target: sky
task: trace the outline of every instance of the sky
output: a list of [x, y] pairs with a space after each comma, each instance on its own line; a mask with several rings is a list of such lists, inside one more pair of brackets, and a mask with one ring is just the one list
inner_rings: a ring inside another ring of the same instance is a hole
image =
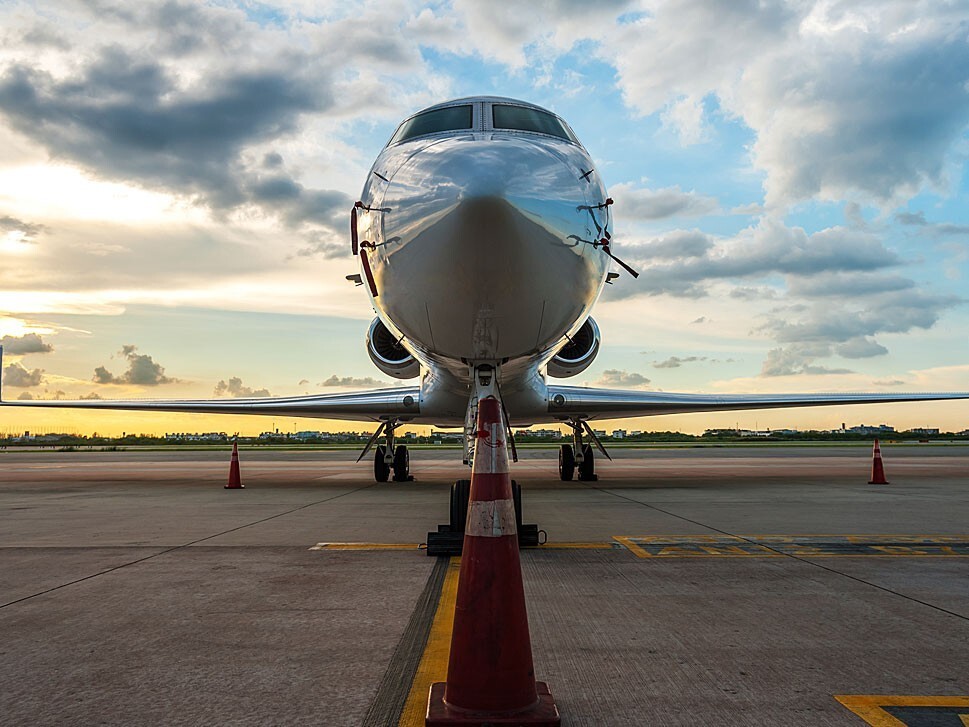
[[[323, 393], [391, 384], [369, 361], [363, 342], [373, 312], [363, 291], [350, 285], [349, 212], [373, 160], [402, 118], [437, 101], [493, 93], [534, 102], [563, 115], [587, 147], [615, 202], [615, 252], [643, 272], [608, 286], [594, 313], [604, 338], [598, 359], [571, 384], [703, 393], [969, 390], [969, 176], [969, 1], [703, 0], [541, 0], [533, 3], [296, 1], [292, 2], [4, 2], [0, 3], [0, 325], [4, 398], [165, 398]], [[696, 432], [712, 426], [827, 428], [863, 423], [969, 429], [969, 404], [963, 402], [663, 417], [624, 422], [626, 429], [674, 429]], [[363, 429], [364, 425], [308, 420], [2, 410], [0, 430], [132, 432]]]

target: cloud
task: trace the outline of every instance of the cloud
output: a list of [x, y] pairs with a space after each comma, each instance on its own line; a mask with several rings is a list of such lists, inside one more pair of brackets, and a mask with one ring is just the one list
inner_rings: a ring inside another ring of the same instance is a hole
[[610, 194], [616, 201], [616, 213], [624, 219], [641, 220], [652, 220], [673, 217], [697, 217], [716, 212], [719, 206], [716, 198], [699, 194], [694, 191], [684, 192], [677, 186], [655, 189], [637, 188], [631, 183], [614, 184], [610, 189]]
[[19, 337], [7, 335], [3, 336], [0, 340], [0, 344], [3, 348], [4, 352], [13, 355], [24, 355], [36, 353], [48, 353], [54, 350], [52, 345], [44, 342], [39, 334], [35, 333], [29, 333]]
[[708, 357], [704, 356], [694, 356], [684, 357], [672, 356], [665, 360], [653, 363], [654, 368], [660, 369], [671, 368], [679, 368], [685, 363], [689, 363], [708, 360]]
[[812, 343], [810, 344], [795, 344], [787, 347], [770, 349], [762, 366], [761, 375], [769, 377], [803, 374], [819, 375], [852, 373], [849, 369], [832, 368], [816, 365], [812, 363], [819, 358], [828, 357], [831, 353], [831, 347], [823, 343]]
[[877, 386], [898, 386], [905, 385], [908, 383], [906, 381], [899, 379], [883, 379], [881, 380], [876, 380], [871, 383]]
[[0, 235], [13, 233], [18, 237], [20, 242], [34, 242], [36, 238], [42, 234], [49, 232], [49, 228], [44, 225], [24, 222], [16, 218], [8, 216], [0, 216]]
[[4, 367], [3, 384], [7, 386], [22, 388], [32, 387], [40, 385], [43, 381], [44, 370], [38, 368], [31, 370], [24, 367], [18, 363], [14, 363]]
[[[0, 67], [0, 116], [8, 125], [47, 150], [57, 160], [76, 164], [100, 178], [120, 180], [188, 198], [219, 216], [236, 210], [273, 218], [298, 231], [334, 237], [343, 233], [351, 199], [344, 191], [312, 189], [298, 178], [298, 170], [287, 169], [279, 152], [264, 147], [297, 137], [310, 120], [354, 100], [354, 94], [334, 91], [339, 72], [326, 58], [343, 53], [343, 63], [361, 59], [357, 72], [390, 54], [403, 71], [420, 57], [406, 58], [406, 45], [399, 39], [372, 46], [369, 56], [361, 41], [380, 32], [373, 23], [359, 22], [356, 30], [341, 22], [293, 27], [300, 43], [271, 28], [257, 28], [245, 19], [244, 11], [168, 3], [129, 9], [100, 2], [90, 21], [111, 29], [112, 44], [84, 49], [105, 32], [74, 39], [73, 47], [59, 55], [72, 69], [66, 76], [63, 65], [46, 58], [47, 68], [24, 52]], [[43, 230], [5, 217], [0, 229], [15, 223], [27, 238]], [[329, 255], [346, 255], [346, 245], [313, 248]], [[148, 28], [156, 37], [139, 41]], [[345, 35], [334, 37], [342, 26]]]
[[899, 212], [894, 215], [895, 220], [902, 225], [917, 226], [924, 226], [928, 224], [923, 211], [919, 211], [914, 213], [904, 212]]
[[376, 379], [372, 377], [351, 377], [353, 376], [340, 377], [332, 374], [329, 378], [319, 383], [319, 387], [381, 387], [390, 386], [387, 382]]
[[271, 396], [269, 390], [264, 388], [260, 389], [254, 389], [244, 386], [241, 378], [237, 377], [230, 377], [227, 382], [221, 379], [216, 386], [213, 392], [215, 396], [248, 397], [262, 398]]
[[594, 385], [608, 387], [631, 388], [642, 388], [646, 387], [651, 383], [650, 379], [638, 373], [615, 369], [606, 369], [602, 374], [599, 379], [594, 382]]
[[880, 273], [856, 272], [847, 273], [837, 271], [824, 273], [812, 278], [792, 278], [789, 282], [789, 294], [813, 298], [841, 296], [856, 297], [880, 293], [898, 292], [912, 289], [916, 286], [913, 280], [896, 275], [888, 275]]
[[934, 325], [943, 311], [959, 304], [961, 300], [955, 296], [926, 294], [915, 290], [906, 290], [861, 298], [855, 301], [847, 300], [835, 302], [825, 300], [796, 307], [781, 308], [767, 315], [767, 322], [757, 330], [767, 332], [779, 342], [822, 342], [846, 343], [859, 338], [884, 333], [905, 333], [915, 328], [928, 329]]
[[683, 258], [691, 258], [704, 257], [715, 245], [714, 238], [698, 230], [675, 230], [661, 237], [638, 243], [623, 243], [623, 251], [646, 260], [675, 260]]
[[691, 321], [691, 325], [698, 324], [702, 324], [707, 322], [710, 320], [705, 316], [701, 316]]
[[[702, 297], [708, 293], [706, 284], [715, 281], [762, 277], [773, 274], [804, 278], [825, 273], [874, 271], [900, 264], [897, 254], [886, 248], [878, 237], [870, 232], [842, 227], [832, 227], [809, 234], [801, 227], [788, 227], [767, 216], [756, 224], [743, 230], [732, 238], [717, 239], [698, 231], [678, 231], [652, 241], [617, 246], [617, 254], [627, 257], [642, 269], [639, 281], [619, 281], [615, 284], [619, 297], [637, 293], [652, 295], [667, 294], [684, 297]], [[738, 298], [744, 294], [743, 289], [733, 294]]]
[[859, 336], [843, 343], [833, 348], [836, 354], [845, 358], [857, 359], [862, 358], [867, 358], [888, 354], [888, 349], [870, 338]]
[[912, 193], [925, 185], [944, 186], [944, 157], [962, 135], [969, 113], [965, 68], [969, 67], [969, 45], [965, 41], [965, 8], [961, 3], [889, 2], [788, 2], [781, 0], [739, 0], [724, 5], [698, 0], [674, 0], [652, 5], [648, 15], [610, 29], [597, 53], [615, 66], [625, 102], [642, 114], [660, 114], [666, 124], [678, 126], [686, 144], [696, 141], [711, 113], [718, 113], [742, 121], [756, 136], [751, 148], [753, 163], [764, 171], [767, 205], [784, 205], [811, 197], [834, 199], [857, 191], [883, 202]]
[[764, 376], [787, 375], [801, 373], [847, 373], [847, 369], [829, 369], [815, 364], [816, 360], [835, 355], [851, 359], [869, 358], [886, 354], [888, 349], [873, 338], [879, 333], [906, 333], [914, 329], [929, 329], [937, 322], [943, 311], [965, 302], [955, 296], [926, 294], [910, 288], [899, 290], [878, 291], [853, 297], [842, 291], [843, 298], [830, 299], [824, 292], [818, 300], [779, 308], [767, 315], [767, 322], [757, 330], [766, 333], [783, 346], [770, 350], [761, 370]]
[[578, 40], [594, 36], [632, 5], [632, 0], [603, 0], [593, 3], [570, 0], [540, 0], [526, 4], [484, 4], [475, 0], [453, 0], [453, 15], [446, 17], [424, 9], [408, 23], [407, 30], [421, 44], [440, 48], [461, 55], [478, 54], [518, 69], [528, 66], [532, 72], [546, 60], [550, 62], [556, 53], [571, 49]]
[[93, 378], [94, 382], [100, 384], [128, 384], [144, 386], [154, 386], [178, 382], [178, 380], [165, 375], [165, 368], [154, 361], [150, 355], [144, 354], [138, 354], [136, 346], [128, 344], [122, 347], [121, 354], [128, 362], [128, 369], [119, 376], [114, 375], [104, 366], [96, 367]]

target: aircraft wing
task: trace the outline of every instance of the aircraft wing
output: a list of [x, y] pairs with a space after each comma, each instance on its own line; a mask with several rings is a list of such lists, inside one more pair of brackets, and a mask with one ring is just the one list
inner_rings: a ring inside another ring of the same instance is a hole
[[406, 421], [420, 414], [419, 387], [413, 386], [367, 391], [293, 397], [182, 400], [174, 399], [157, 400], [147, 399], [115, 400], [88, 399], [82, 400], [32, 400], [0, 401], [2, 407], [31, 407], [200, 413], [221, 414], [256, 414], [280, 416], [309, 417], [358, 421], [379, 421], [391, 418]]
[[[117, 400], [88, 399], [76, 400], [3, 400], [0, 390], [0, 406], [141, 411], [154, 411], [223, 414], [258, 414], [280, 416], [312, 417], [358, 421], [378, 421], [395, 418], [405, 421], [420, 414], [420, 390], [418, 386], [409, 386], [354, 392], [288, 397], [217, 399], [167, 399], [163, 400], [143, 399]], [[0, 349], [0, 370], [2, 370], [2, 349]]]
[[698, 394], [604, 389], [581, 387], [548, 385], [549, 412], [562, 418], [610, 419], [684, 413], [804, 407], [853, 404], [906, 402], [969, 399], [969, 392], [890, 393], [755, 394]]

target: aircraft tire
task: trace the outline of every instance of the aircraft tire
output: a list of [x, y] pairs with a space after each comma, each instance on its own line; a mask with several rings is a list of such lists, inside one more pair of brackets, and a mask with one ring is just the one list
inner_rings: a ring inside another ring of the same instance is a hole
[[514, 506], [515, 510], [517, 531], [520, 532], [522, 525], [522, 499], [521, 486], [514, 480], [511, 481]]
[[561, 481], [571, 481], [574, 476], [576, 466], [574, 452], [572, 445], [566, 444], [560, 445], [559, 456], [559, 473]]
[[379, 445], [375, 448], [374, 461], [374, 478], [376, 482], [387, 482], [390, 475], [390, 467], [385, 461], [386, 447], [383, 445]]
[[463, 532], [465, 529], [470, 491], [470, 480], [458, 480], [451, 486], [450, 501], [450, 524], [451, 532]]
[[597, 481], [598, 477], [595, 472], [594, 451], [592, 445], [586, 443], [583, 447], [583, 461], [578, 465], [579, 473], [579, 479], [582, 481]]
[[396, 482], [405, 482], [410, 480], [409, 471], [409, 451], [405, 445], [398, 445], [395, 449], [393, 467], [393, 480]]

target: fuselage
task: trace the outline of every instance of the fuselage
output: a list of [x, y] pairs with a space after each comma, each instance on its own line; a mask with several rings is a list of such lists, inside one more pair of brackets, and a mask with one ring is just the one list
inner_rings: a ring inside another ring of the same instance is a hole
[[[405, 121], [375, 161], [364, 186], [358, 220], [362, 273], [373, 284], [365, 286], [378, 316], [422, 364], [422, 412], [440, 408], [440, 421], [464, 417], [470, 364], [489, 362], [500, 366], [502, 387], [515, 419], [530, 419], [529, 409], [548, 410], [541, 397], [542, 368], [586, 319], [602, 288], [610, 260], [596, 244], [610, 222], [605, 190], [589, 156], [563, 120], [536, 106], [508, 99], [475, 96], [434, 106]], [[448, 403], [445, 391], [454, 392], [453, 402]]]

